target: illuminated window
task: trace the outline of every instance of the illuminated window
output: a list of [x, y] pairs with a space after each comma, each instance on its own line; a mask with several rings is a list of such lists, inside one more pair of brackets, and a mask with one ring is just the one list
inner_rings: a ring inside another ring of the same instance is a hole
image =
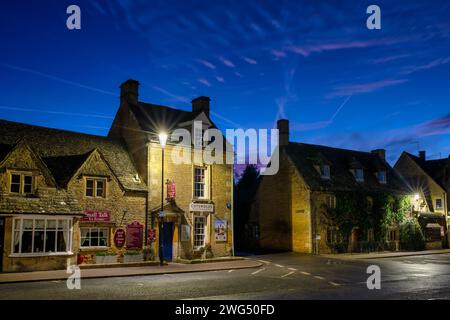
[[377, 174], [377, 178], [379, 182], [379, 183], [386, 184], [387, 182], [386, 171], [378, 171]]
[[207, 199], [208, 197], [207, 172], [206, 168], [202, 167], [195, 167], [194, 170], [194, 197], [200, 199]]
[[324, 179], [330, 179], [330, 166], [328, 165], [321, 165], [320, 170], [321, 178]]
[[363, 182], [364, 180], [364, 174], [363, 169], [355, 169], [355, 178], [357, 182]]
[[333, 195], [327, 195], [326, 198], [326, 204], [328, 208], [332, 209], [336, 207], [336, 203], [335, 196]]
[[439, 210], [443, 208], [442, 203], [442, 199], [440, 198], [436, 198], [435, 201], [435, 208]]
[[198, 249], [202, 247], [204, 247], [205, 241], [205, 232], [206, 218], [202, 216], [198, 216], [194, 217], [194, 249]]

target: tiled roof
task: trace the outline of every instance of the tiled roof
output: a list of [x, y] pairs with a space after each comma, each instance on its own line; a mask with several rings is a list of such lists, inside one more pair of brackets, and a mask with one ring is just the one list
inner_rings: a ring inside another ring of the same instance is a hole
[[[141, 181], [135, 181], [134, 176], [138, 173], [122, 141], [104, 137], [42, 127], [3, 120], [0, 120], [0, 145], [7, 145], [12, 146], [22, 139], [33, 148], [49, 167], [56, 181], [64, 184], [69, 174], [92, 150], [97, 149], [101, 152], [122, 185], [125, 189], [133, 191], [147, 191], [145, 184]], [[67, 161], [67, 168], [63, 161]]]
[[[401, 194], [407, 194], [411, 192], [398, 173], [384, 160], [374, 153], [335, 148], [317, 145], [291, 142], [284, 150], [292, 161], [309, 186], [312, 190], [333, 191], [338, 191], [355, 190], [361, 188], [371, 191], [384, 191]], [[330, 179], [322, 179], [315, 167], [323, 163], [330, 165]], [[364, 182], [357, 182], [351, 171], [355, 167], [364, 169]], [[376, 173], [381, 170], [386, 171], [387, 180], [386, 184], [380, 183], [377, 178]]]
[[447, 190], [447, 185], [446, 180], [449, 179], [450, 171], [450, 158], [441, 159], [437, 160], [422, 160], [421, 158], [411, 154], [407, 152], [404, 153], [409, 156], [415, 163], [425, 171], [427, 175], [428, 175], [445, 190]]
[[33, 214], [60, 214], [81, 215], [83, 212], [74, 195], [66, 190], [51, 188], [39, 188], [33, 196], [18, 196], [0, 193], [0, 213], [11, 213], [18, 214], [16, 213]]

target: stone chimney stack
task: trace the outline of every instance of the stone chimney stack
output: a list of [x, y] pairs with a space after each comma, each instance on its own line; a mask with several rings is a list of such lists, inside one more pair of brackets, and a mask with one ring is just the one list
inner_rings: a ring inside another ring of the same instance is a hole
[[280, 147], [287, 146], [289, 143], [289, 120], [285, 119], [281, 119], [277, 121], [277, 128], [279, 131], [279, 145]]
[[420, 151], [419, 152], [419, 158], [424, 161], [426, 160], [426, 151], [424, 150]]
[[386, 160], [386, 150], [384, 149], [374, 149], [376, 150], [372, 150], [371, 153], [376, 154], [381, 158], [381, 159]]
[[120, 85], [121, 93], [120, 91], [120, 96], [121, 102], [123, 101], [127, 101], [133, 103], [137, 103], [138, 101], [138, 92], [139, 82], [136, 80], [129, 79]]
[[201, 96], [192, 100], [192, 112], [203, 111], [209, 118], [210, 110], [210, 98], [205, 96]]

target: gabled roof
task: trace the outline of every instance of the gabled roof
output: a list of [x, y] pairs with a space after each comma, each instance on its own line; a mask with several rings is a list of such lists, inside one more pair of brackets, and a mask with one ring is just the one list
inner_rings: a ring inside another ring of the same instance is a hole
[[[300, 174], [312, 190], [333, 191], [338, 191], [355, 190], [361, 188], [371, 191], [383, 191], [401, 194], [406, 194], [411, 192], [399, 175], [387, 162], [374, 153], [357, 151], [303, 143], [295, 143], [291, 142], [284, 149], [289, 158], [291, 159]], [[322, 179], [319, 173], [316, 169], [318, 157], [323, 162], [330, 165], [331, 179]], [[364, 169], [364, 182], [357, 182], [351, 171], [354, 166], [355, 162]], [[376, 174], [379, 171], [385, 171], [387, 178], [387, 184], [379, 183]]]
[[[54, 176], [55, 180], [64, 183], [70, 171], [75, 167], [94, 149], [98, 149], [102, 154], [121, 184], [126, 190], [135, 191], [146, 191], [147, 189], [143, 182], [134, 180], [137, 171], [131, 158], [127, 151], [123, 141], [100, 136], [91, 135], [56, 129], [42, 127], [14, 122], [4, 120], [0, 120], [0, 145], [15, 145], [17, 141], [23, 139], [44, 161]], [[67, 169], [64, 162], [57, 163], [58, 160], [69, 160]]]
[[446, 179], [448, 179], [450, 174], [450, 158], [441, 159], [437, 160], [424, 160], [418, 157], [407, 152], [403, 152], [412, 160], [431, 178], [441, 187], [445, 190], [447, 190]]

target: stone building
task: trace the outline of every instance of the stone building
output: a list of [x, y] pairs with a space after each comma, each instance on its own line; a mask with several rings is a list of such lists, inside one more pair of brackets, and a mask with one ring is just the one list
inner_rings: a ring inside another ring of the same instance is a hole
[[[249, 227], [253, 229], [253, 240], [260, 248], [282, 250], [306, 253], [331, 253], [333, 246], [341, 241], [337, 228], [328, 218], [326, 212], [336, 207], [336, 192], [353, 192], [360, 190], [387, 192], [397, 194], [410, 194], [409, 189], [398, 174], [392, 169], [385, 159], [385, 151], [380, 149], [369, 152], [363, 152], [295, 142], [289, 141], [289, 120], [279, 120], [278, 125], [280, 140], [279, 144], [280, 152], [280, 168], [276, 175], [262, 177], [250, 214]], [[349, 246], [357, 245], [358, 241], [371, 239], [362, 239], [357, 225], [349, 236]], [[398, 232], [390, 234], [392, 238], [386, 240], [398, 243]]]
[[433, 249], [440, 248], [448, 244], [448, 226], [450, 223], [448, 216], [449, 212], [448, 201], [450, 186], [450, 157], [437, 160], [426, 160], [426, 151], [420, 151], [418, 157], [407, 152], [403, 152], [394, 167], [405, 179], [412, 189], [415, 195], [413, 203], [415, 213], [422, 228], [426, 239], [427, 248]]
[[[158, 226], [161, 198], [161, 146], [155, 139], [154, 130], [164, 128], [168, 134], [177, 127], [190, 127], [193, 120], [202, 122], [203, 129], [215, 126], [209, 118], [209, 99], [205, 97], [193, 100], [193, 111], [184, 111], [166, 107], [147, 104], [137, 101], [138, 82], [131, 80], [122, 84], [120, 106], [108, 137], [90, 135], [0, 120], [0, 266], [2, 271], [65, 269], [67, 265], [83, 262], [92, 263], [102, 256], [112, 256], [111, 262], [122, 262], [130, 254], [141, 253], [146, 244], [151, 248], [156, 260], [158, 253]], [[226, 256], [232, 255], [232, 165], [220, 164], [205, 165], [201, 159], [194, 164], [175, 164], [170, 157], [171, 150], [177, 146], [169, 140], [165, 149], [164, 186], [164, 256], [165, 260]]]

